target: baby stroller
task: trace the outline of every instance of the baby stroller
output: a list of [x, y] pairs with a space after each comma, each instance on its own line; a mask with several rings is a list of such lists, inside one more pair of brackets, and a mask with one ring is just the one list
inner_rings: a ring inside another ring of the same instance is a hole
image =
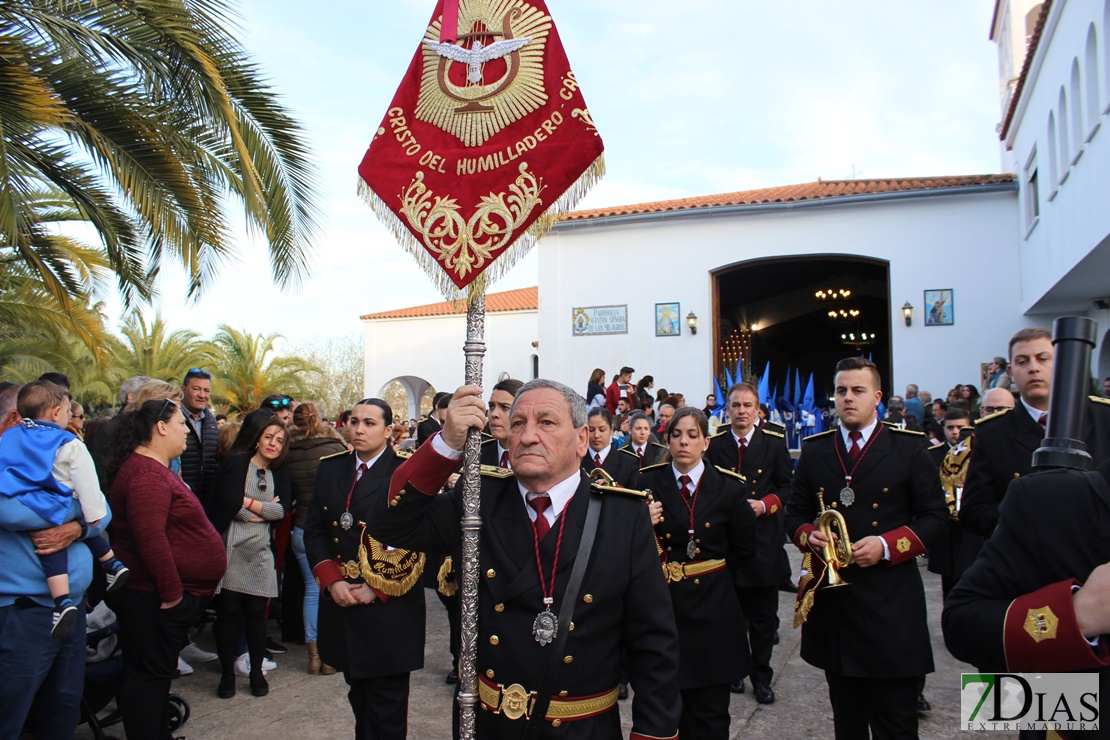
[[[120, 723], [122, 718], [118, 708], [102, 718], [98, 716], [118, 694], [123, 676], [123, 659], [117, 640], [118, 625], [114, 614], [102, 601], [88, 614], [87, 637], [87, 659], [84, 692], [81, 705], [81, 722], [87, 724], [96, 740], [112, 740], [112, 736], [104, 734], [104, 728]], [[168, 698], [169, 726], [171, 734], [188, 721], [190, 710], [189, 704], [184, 698], [171, 693]]]

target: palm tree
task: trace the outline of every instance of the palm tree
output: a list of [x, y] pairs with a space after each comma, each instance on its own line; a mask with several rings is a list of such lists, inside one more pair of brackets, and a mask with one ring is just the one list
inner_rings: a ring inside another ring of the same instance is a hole
[[266, 235], [274, 279], [284, 287], [300, 282], [317, 228], [318, 210], [312, 199], [315, 180], [298, 124], [287, 114], [231, 31], [230, 0], [4, 0], [0, 5], [0, 244], [37, 273], [52, 294], [61, 295], [67, 283], [45, 245], [35, 239], [31, 204], [44, 187], [51, 187], [95, 227], [125, 303], [151, 296], [151, 283], [166, 255], [180, 259], [190, 277], [190, 294], [199, 295], [230, 251], [229, 197], [243, 205], [249, 226]]
[[189, 368], [209, 368], [214, 361], [210, 346], [200, 338], [199, 334], [190, 330], [169, 330], [158, 313], [148, 326], [144, 317], [137, 312], [129, 315], [121, 329], [123, 337], [114, 353], [116, 360], [113, 367], [120, 379], [138, 375], [170, 382], [181, 382]]
[[214, 395], [219, 403], [227, 405], [229, 412], [237, 411], [242, 412], [257, 408], [265, 397], [272, 394], [288, 394], [302, 398], [319, 394], [305, 376], [319, 376], [321, 369], [300, 357], [290, 356], [270, 357], [275, 351], [275, 343], [282, 338], [280, 334], [254, 335], [222, 324], [212, 342], [213, 353], [220, 358], [218, 371], [214, 376]]

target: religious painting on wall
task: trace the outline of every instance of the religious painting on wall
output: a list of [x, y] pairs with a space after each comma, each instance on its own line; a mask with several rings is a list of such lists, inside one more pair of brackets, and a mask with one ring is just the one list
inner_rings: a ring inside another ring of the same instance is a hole
[[949, 326], [954, 325], [953, 289], [924, 290], [924, 301], [926, 314], [925, 321], [925, 326]]
[[674, 336], [681, 336], [680, 304], [677, 301], [672, 303], [655, 303], [655, 325], [657, 337]]

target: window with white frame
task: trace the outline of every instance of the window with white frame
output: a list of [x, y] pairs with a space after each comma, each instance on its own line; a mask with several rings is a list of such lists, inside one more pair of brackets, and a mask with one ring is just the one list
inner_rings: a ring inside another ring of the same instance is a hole
[[1036, 146], [1034, 147], [1025, 166], [1022, 187], [1024, 194], [1023, 199], [1025, 211], [1025, 221], [1027, 232], [1032, 230], [1039, 217], [1039, 193]]

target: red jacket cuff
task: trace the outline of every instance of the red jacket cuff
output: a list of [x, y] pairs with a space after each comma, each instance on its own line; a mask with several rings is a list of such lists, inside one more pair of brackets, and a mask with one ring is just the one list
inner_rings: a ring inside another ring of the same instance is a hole
[[678, 740], [680, 735], [676, 732], [675, 734], [666, 736], [658, 736], [648, 735], [632, 731], [631, 732], [628, 740]]
[[388, 595], [370, 586], [369, 588], [372, 590], [376, 597], [377, 601], [384, 603], [388, 602], [392, 598]]
[[410, 486], [414, 489], [429, 495], [436, 495], [450, 476], [458, 468], [459, 460], [445, 457], [436, 452], [432, 444], [432, 440], [428, 439], [409, 459], [397, 468], [391, 479], [389, 497], [390, 504]]
[[768, 494], [759, 499], [765, 506], [764, 516], [770, 516], [775, 514], [782, 510], [782, 502], [776, 494]]
[[809, 547], [808, 540], [809, 535], [817, 529], [815, 525], [808, 523], [799, 527], [794, 534], [793, 539], [794, 544], [803, 552], [812, 551], [817, 551]]
[[927, 551], [924, 544], [914, 532], [908, 526], [903, 526], [880, 535], [887, 544], [890, 558], [889, 565], [894, 566], [922, 555]]
[[1017, 598], [1009, 605], [1004, 622], [1004, 646], [1008, 670], [1016, 671], [1061, 672], [1103, 669], [1110, 665], [1110, 652], [1104, 639], [1098, 647], [1091, 646], [1079, 631], [1073, 605], [1073, 586], [1080, 585], [1078, 581], [1070, 579], [1045, 586], [1039, 590]]
[[331, 584], [344, 579], [343, 578], [336, 564], [333, 560], [325, 560], [317, 564], [312, 571], [322, 595], [328, 597], [328, 588]]

